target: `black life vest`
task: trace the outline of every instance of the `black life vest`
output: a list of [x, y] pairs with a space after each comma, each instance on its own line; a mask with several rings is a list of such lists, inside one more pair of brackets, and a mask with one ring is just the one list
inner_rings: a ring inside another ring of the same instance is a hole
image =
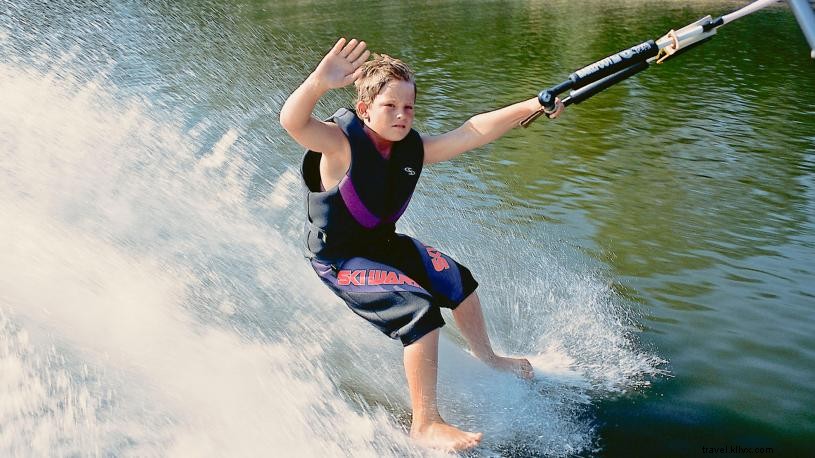
[[355, 112], [343, 108], [337, 111], [330, 120], [338, 125], [349, 140], [351, 153], [351, 164], [342, 180], [331, 189], [322, 189], [319, 166], [321, 153], [307, 150], [303, 159], [301, 173], [308, 192], [306, 199], [307, 208], [306, 243], [310, 257], [339, 258], [356, 255], [362, 249], [387, 239], [395, 232], [395, 223], [407, 208], [422, 170], [424, 151], [420, 135], [413, 128], [404, 139], [393, 144], [389, 160], [383, 158], [364, 130], [364, 125]]

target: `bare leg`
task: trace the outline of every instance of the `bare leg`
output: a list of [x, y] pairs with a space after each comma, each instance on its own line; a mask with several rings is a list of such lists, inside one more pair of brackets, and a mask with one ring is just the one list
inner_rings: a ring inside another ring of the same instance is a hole
[[441, 417], [438, 411], [436, 390], [438, 366], [438, 349], [439, 329], [436, 329], [404, 348], [404, 364], [409, 388], [413, 414], [410, 436], [422, 445], [445, 450], [465, 450], [476, 446], [482, 438], [482, 433], [465, 432], [446, 423]]
[[512, 358], [497, 356], [493, 351], [486, 328], [479, 298], [474, 291], [458, 307], [453, 310], [453, 315], [457, 325], [463, 334], [475, 356], [494, 368], [513, 372], [521, 378], [530, 379], [534, 376], [532, 367], [528, 360], [523, 358]]

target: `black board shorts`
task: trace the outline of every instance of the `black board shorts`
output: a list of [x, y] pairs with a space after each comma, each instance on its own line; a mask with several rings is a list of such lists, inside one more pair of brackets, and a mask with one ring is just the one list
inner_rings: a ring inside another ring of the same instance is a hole
[[393, 339], [399, 338], [406, 347], [432, 331], [445, 325], [439, 307], [454, 309], [476, 290], [478, 285], [468, 269], [443, 253], [406, 235], [394, 234], [388, 241], [367, 249], [359, 256], [336, 260], [311, 259], [312, 266], [322, 281], [356, 313]]

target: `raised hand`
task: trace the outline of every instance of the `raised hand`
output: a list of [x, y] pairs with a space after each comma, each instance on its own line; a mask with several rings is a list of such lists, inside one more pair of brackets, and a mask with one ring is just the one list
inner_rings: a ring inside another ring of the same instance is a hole
[[346, 38], [340, 38], [333, 47], [325, 56], [315, 70], [313, 75], [325, 89], [331, 89], [343, 87], [352, 83], [360, 76], [360, 66], [367, 60], [370, 55], [370, 51], [366, 50], [366, 42], [355, 39], [346, 42]]

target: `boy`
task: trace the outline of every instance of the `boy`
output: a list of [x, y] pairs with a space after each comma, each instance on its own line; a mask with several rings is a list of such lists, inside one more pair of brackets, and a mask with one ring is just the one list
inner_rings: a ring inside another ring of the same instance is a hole
[[[356, 313], [393, 338], [400, 338], [404, 346], [404, 362], [413, 412], [410, 436], [425, 446], [450, 450], [463, 450], [477, 446], [483, 434], [466, 432], [447, 424], [437, 411], [436, 396], [439, 327], [445, 325], [438, 307], [451, 307], [456, 322], [475, 356], [494, 368], [513, 372], [523, 378], [532, 378], [532, 368], [528, 360], [498, 356], [492, 350], [472, 275], [468, 269], [443, 253], [395, 231], [395, 223], [408, 205], [423, 165], [445, 161], [497, 139], [541, 107], [536, 97], [498, 110], [474, 116], [458, 128], [442, 135], [424, 136], [411, 129], [416, 90], [413, 72], [403, 62], [382, 54], [370, 60], [364, 41], [340, 39], [308, 78], [289, 97], [279, 113], [282, 127], [307, 150], [301, 170], [308, 189], [306, 235], [311, 262], [320, 279]], [[320, 97], [329, 90], [355, 83], [358, 93], [355, 111], [341, 109], [326, 123], [311, 115]], [[556, 117], [564, 109], [559, 100], [551, 117]]]

